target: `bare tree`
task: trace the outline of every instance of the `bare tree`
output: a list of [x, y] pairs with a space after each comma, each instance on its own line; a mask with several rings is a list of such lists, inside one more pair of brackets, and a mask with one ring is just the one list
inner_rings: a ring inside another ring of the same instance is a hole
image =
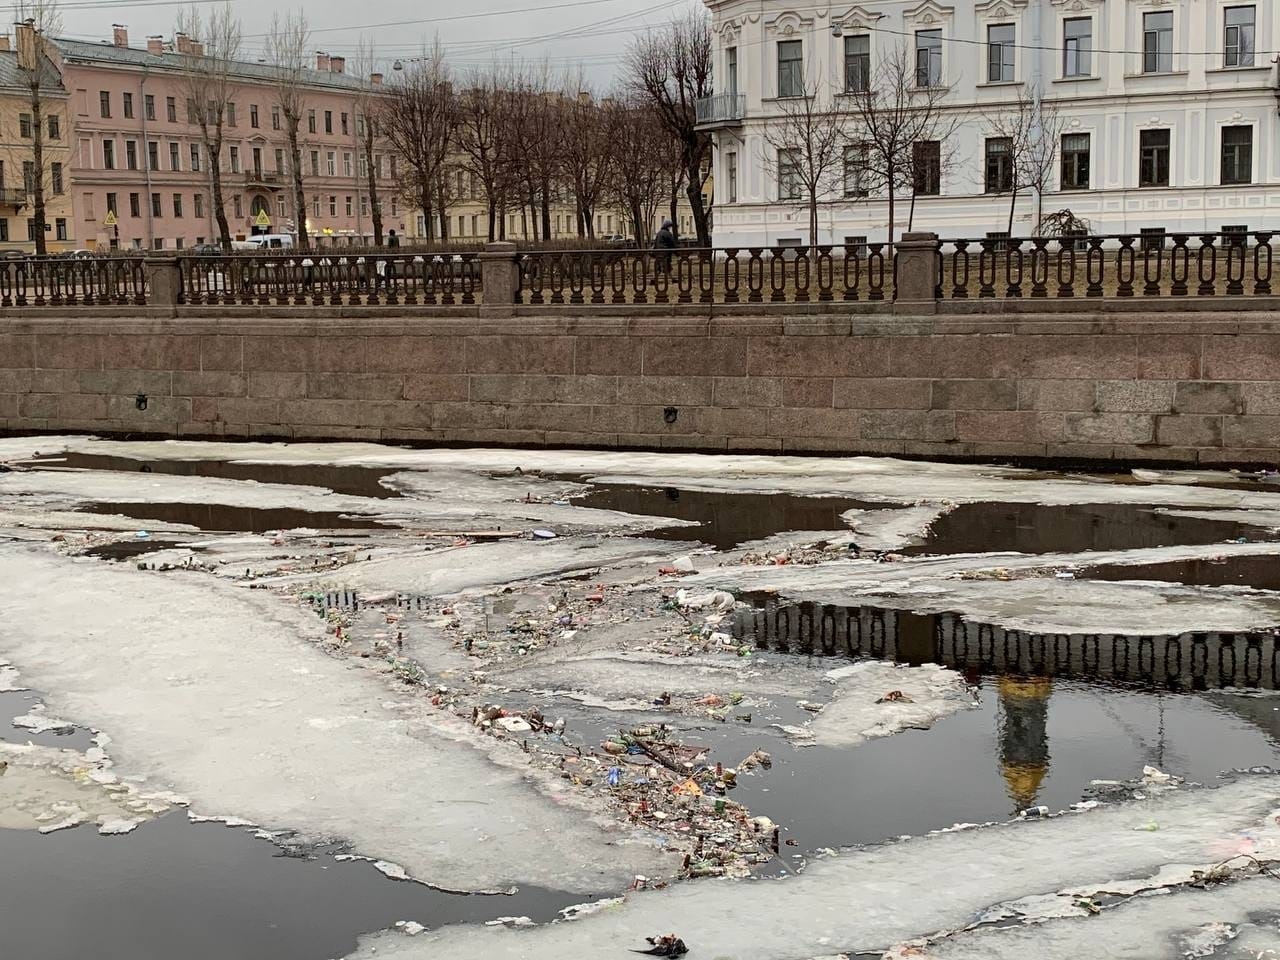
[[359, 41], [354, 62], [354, 71], [361, 81], [356, 97], [356, 128], [362, 165], [364, 171], [376, 246], [384, 244], [382, 209], [378, 180], [380, 172], [382, 107], [386, 94], [382, 85], [382, 74], [377, 72], [377, 57], [373, 41], [363, 37]]
[[482, 187], [486, 200], [489, 242], [494, 241], [501, 231], [500, 217], [507, 191], [508, 163], [513, 147], [513, 138], [509, 120], [510, 77], [496, 69], [486, 72], [475, 72], [470, 75], [460, 96], [459, 121], [457, 131], [457, 144], [465, 167], [474, 181]]
[[816, 248], [818, 241], [818, 213], [820, 199], [834, 191], [842, 179], [848, 136], [848, 118], [836, 96], [824, 96], [819, 84], [806, 83], [801, 96], [778, 101], [781, 117], [767, 125], [764, 134], [766, 148], [764, 166], [774, 174], [781, 200], [803, 201], [808, 211], [810, 248]]
[[284, 123], [289, 155], [292, 201], [298, 243], [303, 249], [309, 246], [301, 148], [299, 134], [306, 96], [304, 84], [308, 62], [311, 34], [305, 11], [300, 8], [283, 16], [277, 12], [273, 14], [271, 27], [266, 40], [267, 59], [276, 69], [276, 98]]
[[712, 38], [710, 20], [705, 11], [697, 10], [676, 18], [666, 28], [641, 35], [632, 45], [626, 58], [630, 87], [652, 105], [665, 128], [680, 145], [684, 184], [691, 210], [699, 245], [710, 246], [710, 212], [704, 203], [703, 191], [710, 169], [711, 137], [696, 127], [696, 102], [712, 94]]
[[606, 101], [602, 109], [613, 148], [613, 159], [606, 188], [607, 200], [627, 214], [637, 246], [644, 247], [650, 241], [654, 222], [660, 205], [669, 196], [672, 176], [681, 177], [683, 147], [669, 132], [651, 105], [633, 94], [629, 100], [622, 96]]
[[404, 160], [402, 191], [422, 210], [427, 239], [434, 239], [436, 207], [442, 177], [453, 141], [457, 124], [458, 108], [448, 70], [438, 44], [432, 52], [406, 65], [388, 89], [381, 113], [381, 132], [390, 146]]
[[229, 109], [235, 94], [235, 65], [241, 54], [243, 30], [228, 1], [211, 8], [206, 14], [196, 5], [179, 15], [176, 26], [176, 46], [182, 60], [183, 83], [189, 116], [197, 125], [208, 159], [213, 208], [222, 248], [230, 250], [231, 234], [224, 207], [221, 153]]
[[30, 111], [31, 161], [23, 160], [24, 186], [32, 207], [35, 253], [40, 256], [47, 255], [46, 186], [58, 186], [49, 182], [52, 168], [46, 157], [46, 92], [57, 84], [56, 72], [46, 71], [45, 36], [58, 34], [62, 28], [62, 16], [56, 0], [19, 0], [14, 9], [17, 16], [18, 70], [27, 89]]
[[[934, 192], [964, 116], [945, 108], [945, 87], [928, 84], [929, 78], [918, 78], [914, 51], [902, 44], [890, 49], [880, 61], [866, 84], [847, 92], [852, 128], [851, 137], [866, 150], [865, 184], [869, 191], [886, 193], [888, 203], [888, 241], [891, 246], [895, 239], [897, 198], [908, 190], [914, 199], [917, 194]], [[917, 79], [925, 79], [925, 85], [917, 85]]]
[[562, 172], [574, 200], [579, 236], [594, 238], [597, 207], [603, 197], [615, 154], [606, 116], [583, 79], [579, 77], [570, 84], [568, 95], [561, 102], [559, 126], [561, 130]]
[[1039, 88], [1034, 86], [1026, 89], [1018, 88], [1014, 103], [988, 117], [992, 136], [1003, 140], [1007, 154], [1010, 201], [1008, 232], [1012, 235], [1017, 201], [1023, 189], [1033, 191], [1036, 199], [1036, 214], [1035, 233], [1039, 236], [1043, 214], [1043, 197], [1053, 184], [1057, 167], [1058, 147], [1065, 125], [1056, 104], [1044, 102]]

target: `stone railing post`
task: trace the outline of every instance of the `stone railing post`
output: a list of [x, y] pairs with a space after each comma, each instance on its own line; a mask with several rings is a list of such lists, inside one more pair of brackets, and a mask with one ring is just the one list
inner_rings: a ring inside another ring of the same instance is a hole
[[520, 285], [520, 274], [516, 244], [509, 242], [496, 242], [486, 244], [484, 252], [480, 254], [483, 304], [480, 311], [481, 315], [487, 317], [510, 317], [514, 315], [514, 306]]
[[181, 286], [180, 272], [176, 258], [146, 257], [143, 263], [143, 273], [147, 291], [147, 303], [151, 306], [163, 306], [174, 307], [178, 305]]
[[905, 234], [895, 246], [896, 292], [896, 303], [909, 308], [911, 312], [932, 313], [936, 311], [937, 288], [940, 281], [937, 251], [938, 235], [930, 232], [910, 232]]

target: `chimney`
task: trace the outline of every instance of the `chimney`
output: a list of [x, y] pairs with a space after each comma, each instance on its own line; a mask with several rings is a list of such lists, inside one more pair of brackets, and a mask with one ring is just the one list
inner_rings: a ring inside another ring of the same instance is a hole
[[331, 57], [326, 53], [321, 52], [316, 52], [316, 70], [322, 72], [330, 72]]
[[334, 56], [330, 58], [330, 68], [331, 72], [340, 74], [344, 73], [345, 65], [345, 58], [341, 56]]
[[162, 55], [165, 51], [164, 40], [162, 36], [149, 36], [147, 39], [147, 53], [155, 55]]
[[11, 39], [8, 34], [2, 34], [0, 37], [0, 52], [11, 52], [12, 48]]
[[585, 106], [592, 106], [592, 94], [588, 91], [580, 91], [577, 98], [580, 105]]
[[113, 24], [113, 45], [118, 48], [126, 48], [129, 47], [127, 26], [120, 24]]
[[191, 46], [191, 41], [187, 34], [178, 31], [175, 36], [175, 43], [176, 51], [181, 54], [187, 55], [192, 53]]
[[378, 87], [383, 84], [384, 76], [381, 72], [370, 73], [370, 84], [373, 86]]
[[29, 19], [16, 25], [18, 65], [20, 69], [32, 71], [38, 69], [38, 62], [36, 38], [36, 33], [33, 19]]
[[203, 47], [203, 43], [195, 40], [191, 40], [189, 45], [191, 54], [196, 57], [200, 57], [204, 55]]

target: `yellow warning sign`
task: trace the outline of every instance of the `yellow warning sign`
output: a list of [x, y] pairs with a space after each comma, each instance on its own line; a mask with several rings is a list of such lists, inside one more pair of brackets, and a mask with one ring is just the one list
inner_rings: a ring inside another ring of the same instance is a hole
[[270, 218], [265, 210], [260, 210], [255, 220], [255, 225], [259, 227], [268, 227], [272, 224]]
[[117, 226], [118, 220], [114, 211], [108, 211], [108, 212], [103, 222], [104, 226], [111, 227]]

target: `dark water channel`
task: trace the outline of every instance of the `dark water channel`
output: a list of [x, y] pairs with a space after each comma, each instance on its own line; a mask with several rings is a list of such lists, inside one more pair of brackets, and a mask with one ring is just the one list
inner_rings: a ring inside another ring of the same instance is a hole
[[11, 719], [28, 714], [33, 706], [43, 702], [41, 695], [36, 691], [25, 690], [13, 692], [0, 692], [0, 741], [23, 744], [28, 742], [44, 746], [84, 751], [93, 745], [91, 731], [78, 727], [66, 732], [47, 732], [39, 733], [12, 725]]
[[720, 549], [730, 549], [744, 543], [791, 531], [845, 531], [849, 526], [840, 516], [850, 509], [879, 509], [886, 505], [839, 497], [822, 498], [775, 494], [731, 493], [624, 485], [600, 484], [572, 502], [576, 505], [646, 516], [663, 517], [696, 522], [698, 526], [673, 527], [645, 533], [646, 537], [671, 540], [704, 542]]
[[194, 503], [134, 503], [100, 502], [81, 507], [81, 512], [94, 514], [126, 516], [140, 521], [190, 525], [205, 531], [259, 533], [300, 528], [321, 530], [340, 529], [389, 530], [374, 517], [328, 512], [317, 512], [286, 508], [251, 508], [222, 504]]
[[1217, 557], [1146, 564], [1116, 565], [1101, 565], [1082, 568], [1076, 571], [1077, 578], [1112, 581], [1127, 581], [1150, 580], [1204, 586], [1240, 586], [1280, 592], [1280, 555]]
[[593, 898], [538, 888], [522, 888], [516, 896], [466, 896], [443, 893], [419, 884], [391, 881], [366, 862], [340, 862], [323, 853], [311, 858], [285, 856], [279, 847], [246, 831], [215, 824], [192, 824], [181, 811], [142, 825], [126, 836], [99, 837], [92, 825], [42, 836], [34, 831], [0, 830], [0, 955], [15, 960], [66, 960], [83, 957], [138, 960], [314, 960], [341, 957], [355, 949], [358, 936], [407, 920], [430, 927], [524, 915], [541, 922], [553, 919], [561, 908]]
[[348, 495], [382, 499], [398, 498], [402, 495], [379, 482], [396, 471], [387, 469], [356, 466], [310, 465], [255, 463], [209, 459], [178, 460], [168, 459], [147, 460], [95, 454], [68, 452], [44, 458], [50, 466], [104, 471], [145, 473], [258, 482], [262, 483], [313, 486]]

